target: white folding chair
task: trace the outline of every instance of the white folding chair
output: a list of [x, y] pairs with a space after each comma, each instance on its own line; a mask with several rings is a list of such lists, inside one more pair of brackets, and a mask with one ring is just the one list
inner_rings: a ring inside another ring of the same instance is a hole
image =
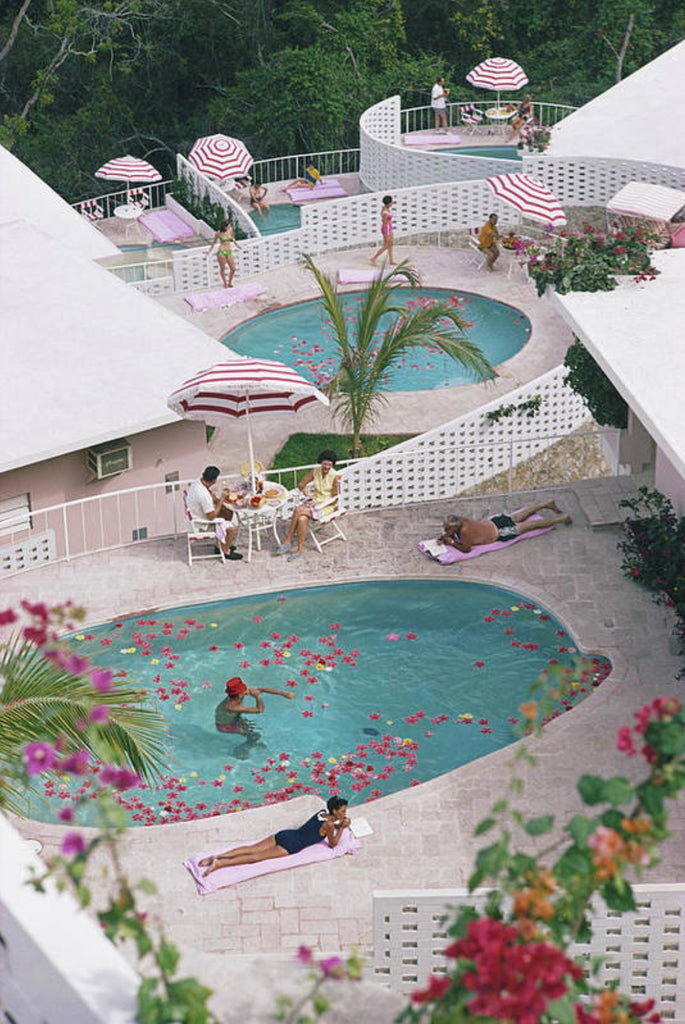
[[471, 256], [470, 263], [476, 267], [476, 269], [481, 269], [486, 261], [486, 256], [480, 248], [479, 246], [477, 234], [469, 233], [468, 238], [468, 245], [471, 252]]
[[142, 212], [150, 205], [150, 198], [143, 188], [131, 189], [129, 195], [129, 205], [134, 207]]
[[88, 221], [93, 223], [103, 219], [104, 217], [104, 212], [102, 206], [94, 199], [81, 202], [79, 210], [80, 214], [85, 217]]
[[[183, 499], [186, 527], [188, 565], [192, 566], [193, 561], [213, 559], [218, 557], [223, 563], [225, 560], [224, 551], [216, 536], [216, 521], [194, 517], [189, 509], [187, 501], [187, 490], [183, 490]], [[206, 554], [195, 553], [199, 548], [205, 549]]]
[[476, 130], [483, 120], [483, 115], [481, 111], [472, 104], [461, 108], [460, 113], [460, 117], [462, 126], [466, 126], [465, 134], [474, 134]]
[[[327, 544], [338, 539], [346, 541], [346, 537], [338, 522], [345, 514], [345, 510], [342, 505], [339, 494], [324, 505], [319, 507], [319, 518], [309, 520], [308, 533], [320, 554]], [[329, 535], [322, 538], [320, 535], [326, 527], [330, 527]]]

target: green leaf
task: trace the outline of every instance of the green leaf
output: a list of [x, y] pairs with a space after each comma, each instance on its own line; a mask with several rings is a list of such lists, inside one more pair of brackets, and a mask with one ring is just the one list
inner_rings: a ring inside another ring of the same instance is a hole
[[638, 795], [645, 809], [649, 815], [657, 817], [663, 813], [664, 809], [665, 793], [663, 787], [658, 787], [648, 781], [637, 788]]
[[578, 791], [584, 803], [590, 805], [594, 805], [604, 801], [604, 790], [605, 780], [599, 776], [591, 775], [582, 775], [578, 781], [577, 786]]
[[554, 825], [555, 819], [554, 815], [549, 814], [530, 819], [524, 825], [525, 831], [532, 836], [541, 835], [550, 832]]
[[585, 876], [589, 877], [592, 873], [592, 861], [589, 850], [576, 847], [569, 847], [562, 855], [553, 867], [554, 876], [565, 885], [571, 883], [579, 876]]
[[474, 831], [474, 836], [479, 836], [484, 834], [490, 830], [497, 824], [496, 819], [492, 818], [486, 818], [479, 822]]
[[180, 955], [176, 946], [166, 940], [162, 940], [156, 954], [156, 961], [161, 969], [168, 975], [173, 974], [177, 967]]
[[619, 912], [623, 912], [635, 910], [636, 906], [632, 890], [629, 884], [622, 877], [611, 878], [601, 889], [600, 892], [608, 907]]
[[580, 846], [584, 846], [588, 838], [596, 828], [596, 822], [582, 815], [575, 815], [567, 825], [567, 829], [576, 843]]
[[147, 878], [140, 878], [137, 883], [137, 889], [142, 893], [149, 895], [155, 895], [158, 891], [156, 884], [151, 880]]
[[312, 1000], [313, 1008], [318, 1015], [321, 1015], [329, 1009], [331, 1004], [330, 1001], [323, 993], [320, 992], [315, 994]]
[[493, 805], [492, 810], [492, 814], [500, 814], [506, 809], [507, 805], [507, 801], [504, 799], [500, 799]]
[[603, 789], [603, 799], [614, 806], [624, 805], [633, 801], [635, 797], [635, 792], [633, 786], [623, 777], [617, 776], [605, 781]]

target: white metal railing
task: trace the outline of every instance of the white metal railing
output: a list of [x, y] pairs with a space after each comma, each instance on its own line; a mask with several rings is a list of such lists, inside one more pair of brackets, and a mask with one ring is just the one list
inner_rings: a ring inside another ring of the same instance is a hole
[[250, 172], [252, 179], [262, 184], [287, 182], [303, 176], [307, 166], [312, 163], [320, 172], [322, 176], [330, 176], [359, 172], [359, 148], [298, 154], [255, 161]]
[[107, 193], [96, 197], [71, 204], [77, 212], [82, 213], [85, 203], [95, 203], [102, 211], [103, 219], [113, 217], [115, 208], [128, 203], [131, 189], [140, 190], [148, 197], [148, 209], [164, 206], [166, 193], [170, 190], [173, 184], [171, 180], [165, 180], [157, 183], [138, 185], [133, 183], [129, 189]]
[[[430, 105], [411, 108], [404, 108], [401, 112], [402, 117], [401, 128], [402, 134], [434, 128], [434, 113]], [[495, 95], [491, 93], [488, 99], [482, 93], [478, 93], [470, 101], [461, 101], [447, 104], [447, 119], [450, 126], [458, 127], [461, 123], [461, 113], [462, 109], [474, 106], [484, 113], [486, 109], [496, 106]], [[533, 102], [534, 115], [540, 124], [552, 126], [576, 110], [573, 106], [561, 104]], [[502, 103], [520, 102], [501, 98]]]
[[[586, 425], [589, 417], [583, 401], [562, 382], [566, 371], [562, 366], [525, 386], [451, 422], [369, 458], [340, 463], [345, 469], [342, 484], [343, 503], [349, 511], [383, 508], [442, 499], [460, 494], [492, 493], [563, 485], [583, 472], [583, 459], [575, 451], [568, 461], [553, 454], [559, 445]], [[31, 511], [30, 527], [24, 515], [4, 524], [6, 532], [0, 552], [0, 574], [15, 574], [43, 564], [179, 534], [186, 529], [181, 494], [188, 482], [155, 484], [88, 497]], [[268, 476], [292, 489], [301, 473], [311, 465], [271, 471]], [[574, 434], [575, 445], [599, 448], [608, 431], [588, 431]], [[518, 406], [539, 395], [537, 414], [529, 418]], [[493, 421], [487, 414], [500, 408], [503, 403], [517, 407], [513, 413]], [[236, 475], [223, 478], [231, 484], [240, 479]]]
[[[673, 1024], [685, 1024], [685, 884], [641, 884], [633, 886], [638, 910], [621, 914], [608, 909], [599, 898], [592, 903], [592, 940], [586, 943], [578, 942], [570, 946], [570, 955], [589, 968], [592, 958], [601, 958], [597, 980], [606, 985], [617, 983], [620, 991], [636, 1001], [654, 998], [663, 1020]], [[383, 983], [395, 991], [405, 993], [424, 986], [430, 974], [445, 974], [447, 963], [442, 951], [450, 941], [444, 921], [451, 908], [471, 905], [481, 914], [485, 908], [488, 890], [438, 889], [434, 890], [381, 890], [373, 893], [374, 958], [372, 980]]]

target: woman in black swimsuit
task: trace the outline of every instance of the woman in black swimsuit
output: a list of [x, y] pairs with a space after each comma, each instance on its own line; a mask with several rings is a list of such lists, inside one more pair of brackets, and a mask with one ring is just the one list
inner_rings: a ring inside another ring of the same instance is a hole
[[526, 95], [523, 101], [518, 107], [510, 123], [511, 130], [511, 134], [506, 140], [507, 143], [513, 141], [528, 120], [533, 117], [534, 111], [532, 100], [530, 95]]
[[297, 829], [282, 830], [257, 843], [241, 846], [217, 855], [205, 858], [199, 862], [199, 866], [208, 868], [203, 873], [204, 878], [217, 869], [239, 865], [254, 863], [269, 859], [291, 855], [327, 839], [329, 847], [334, 848], [338, 843], [344, 831], [350, 824], [350, 820], [346, 817], [347, 801], [340, 796], [331, 796], [327, 802], [327, 811], [320, 811]]

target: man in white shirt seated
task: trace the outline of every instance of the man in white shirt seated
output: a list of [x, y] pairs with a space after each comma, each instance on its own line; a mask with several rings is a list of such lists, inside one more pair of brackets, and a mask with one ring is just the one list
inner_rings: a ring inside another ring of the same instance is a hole
[[190, 517], [194, 520], [216, 520], [216, 531], [217, 543], [221, 545], [226, 558], [230, 560], [241, 560], [244, 556], [235, 550], [235, 546], [232, 542], [237, 532], [237, 527], [227, 525], [233, 516], [232, 511], [224, 506], [224, 501], [229, 493], [228, 489], [222, 490], [221, 495], [217, 497], [211, 488], [221, 473], [216, 466], [209, 466], [204, 469], [202, 477], [192, 483], [187, 494], [187, 506]]

